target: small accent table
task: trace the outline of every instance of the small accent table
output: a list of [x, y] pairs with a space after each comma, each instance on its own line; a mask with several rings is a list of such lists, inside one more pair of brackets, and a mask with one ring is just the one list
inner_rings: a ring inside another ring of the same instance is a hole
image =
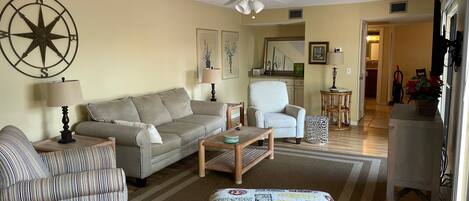
[[348, 90], [335, 91], [327, 90], [321, 90], [321, 115], [329, 117], [329, 124], [330, 122], [329, 129], [332, 130], [350, 130], [351, 114], [351, 101], [352, 91]]
[[79, 148], [93, 146], [106, 146], [111, 145], [115, 151], [115, 139], [114, 137], [110, 137], [106, 139], [102, 138], [98, 138], [80, 135], [73, 135], [73, 138], [77, 141], [74, 143], [66, 144], [62, 144], [58, 143], [58, 140], [60, 140], [60, 136], [33, 143], [34, 148], [39, 152], [48, 152], [61, 151], [66, 149]]
[[245, 125], [244, 118], [244, 111], [245, 109], [244, 102], [239, 102], [241, 103], [228, 103], [227, 114], [227, 130], [228, 130], [234, 127], [233, 125], [232, 118], [232, 112], [237, 109], [239, 109], [240, 113], [240, 123], [241, 125]]
[[[274, 143], [273, 130], [271, 129], [258, 128], [254, 127], [241, 127], [241, 130], [232, 129], [213, 136], [199, 140], [199, 177], [205, 177], [205, 169], [230, 173], [235, 173], [235, 184], [242, 184], [242, 175], [265, 158], [274, 159]], [[207, 162], [205, 162], [205, 148], [212, 148], [226, 150], [226, 152], [214, 158]], [[258, 141], [268, 137], [269, 140], [268, 149], [252, 147], [248, 146]], [[224, 143], [224, 135], [239, 135], [239, 142], [236, 144], [228, 144]]]

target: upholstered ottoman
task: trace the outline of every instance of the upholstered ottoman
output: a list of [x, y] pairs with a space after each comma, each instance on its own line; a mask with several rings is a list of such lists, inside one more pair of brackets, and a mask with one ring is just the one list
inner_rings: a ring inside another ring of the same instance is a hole
[[210, 197], [210, 201], [233, 201], [248, 200], [252, 201], [256, 200], [263, 201], [333, 201], [333, 198], [327, 193], [318, 191], [306, 190], [298, 190], [276, 189], [223, 189], [217, 191]]
[[328, 118], [324, 116], [317, 115], [315, 116], [307, 116], [305, 119], [306, 126], [305, 141], [309, 143], [315, 143], [326, 144], [328, 141], [328, 128], [329, 120]]

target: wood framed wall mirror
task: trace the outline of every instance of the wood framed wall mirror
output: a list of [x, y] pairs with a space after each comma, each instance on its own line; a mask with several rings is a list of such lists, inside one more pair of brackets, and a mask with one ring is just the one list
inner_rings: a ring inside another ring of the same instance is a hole
[[264, 64], [263, 64], [266, 74], [285, 75], [293, 75], [295, 71], [295, 66], [304, 66], [305, 46], [305, 37], [273, 37], [271, 38], [265, 38], [264, 45]]

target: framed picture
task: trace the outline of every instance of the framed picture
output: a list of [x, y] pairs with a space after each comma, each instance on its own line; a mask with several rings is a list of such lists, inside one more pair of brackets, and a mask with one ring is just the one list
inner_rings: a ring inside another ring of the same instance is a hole
[[327, 62], [327, 53], [329, 50], [329, 42], [310, 42], [309, 45], [309, 64], [326, 64]]
[[221, 32], [222, 42], [222, 74], [223, 79], [229, 79], [238, 78], [239, 76], [239, 33], [237, 32], [227, 31], [223, 31]]
[[198, 82], [202, 82], [203, 68], [215, 68], [219, 65], [218, 60], [219, 45], [218, 30], [202, 29], [196, 29], [197, 45], [197, 76]]

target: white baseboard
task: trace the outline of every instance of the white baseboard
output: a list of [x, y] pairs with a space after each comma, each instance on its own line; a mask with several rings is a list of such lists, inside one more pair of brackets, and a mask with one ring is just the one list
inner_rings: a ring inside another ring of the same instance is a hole
[[352, 121], [349, 123], [353, 126], [358, 126], [358, 122], [356, 121]]

